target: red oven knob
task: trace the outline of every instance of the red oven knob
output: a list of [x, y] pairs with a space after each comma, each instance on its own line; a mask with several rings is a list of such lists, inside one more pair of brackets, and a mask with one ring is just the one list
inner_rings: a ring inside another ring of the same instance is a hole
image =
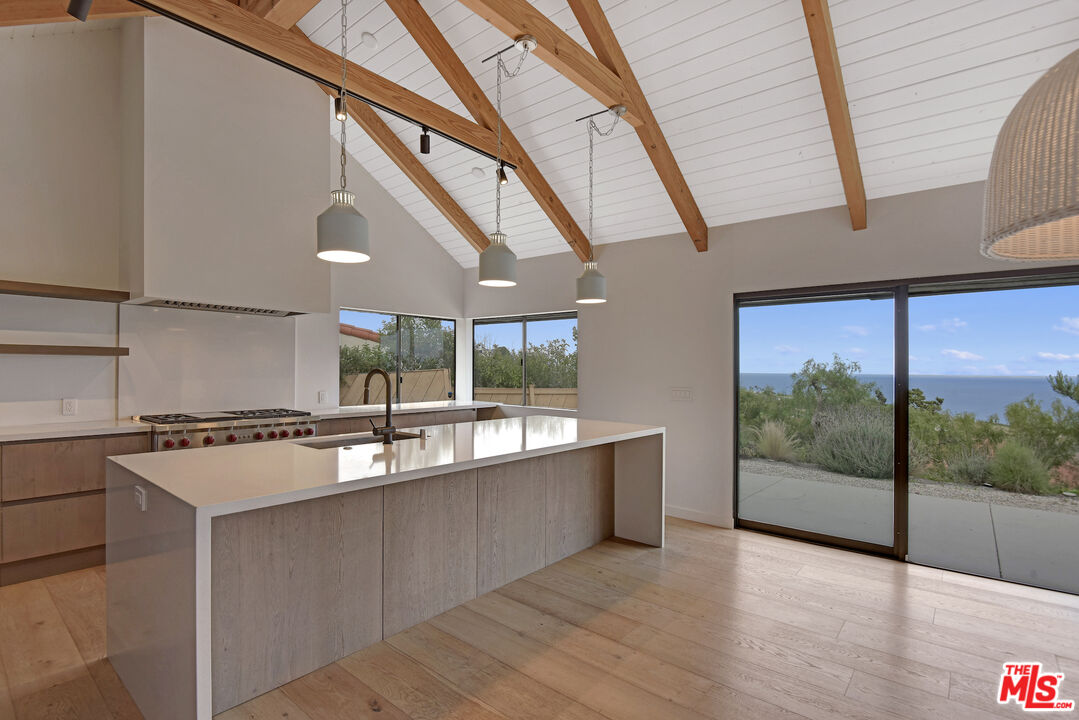
[[183, 437], [179, 442], [180, 446], [185, 448], [189, 446], [190, 446], [191, 442], [189, 438], [185, 437]]
[[309, 436], [314, 434], [314, 429], [310, 427], [308, 427], [303, 430], [304, 434]]
[[253, 436], [255, 440], [261, 440], [266, 436], [260, 431], [256, 431]]
[[270, 430], [267, 436], [271, 439], [275, 439], [279, 436], [276, 430]]
[[166, 438], [163, 442], [163, 447], [167, 449], [173, 448], [176, 444], [174, 440], [170, 438]]
[[229, 434], [226, 438], [227, 442], [233, 443], [238, 441], [238, 436], [234, 434]]
[[303, 435], [303, 431], [298, 428], [293, 431], [293, 436], [298, 437], [299, 437]]
[[286, 429], [282, 429], [279, 436], [282, 439], [288, 439], [289, 437], [289, 431]]
[[203, 444], [208, 446], [215, 444], [215, 439], [212, 435], [208, 435], [203, 438]]

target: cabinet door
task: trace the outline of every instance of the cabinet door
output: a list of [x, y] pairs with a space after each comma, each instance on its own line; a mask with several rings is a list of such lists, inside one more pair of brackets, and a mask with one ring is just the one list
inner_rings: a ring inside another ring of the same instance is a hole
[[546, 502], [546, 476], [548, 460], [546, 456], [478, 468], [478, 485], [477, 592], [481, 595], [542, 568], [545, 564]]
[[9, 562], [101, 545], [105, 543], [105, 497], [104, 492], [73, 497], [43, 500], [4, 506], [0, 510], [3, 520], [0, 526], [2, 554], [0, 560]]
[[546, 563], [550, 564], [598, 543], [614, 534], [614, 461], [613, 444], [548, 455], [546, 505], [547, 521], [547, 552]]
[[6, 445], [0, 460], [0, 500], [8, 501], [103, 489], [105, 485], [105, 458], [111, 455], [121, 455], [149, 451], [149, 434], [141, 433], [136, 435], [125, 435], [12, 444]]

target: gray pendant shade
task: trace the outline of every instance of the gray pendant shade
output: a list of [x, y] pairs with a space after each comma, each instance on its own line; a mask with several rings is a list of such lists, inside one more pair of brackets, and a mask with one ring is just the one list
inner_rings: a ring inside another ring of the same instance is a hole
[[506, 234], [499, 232], [495, 232], [490, 234], [491, 244], [479, 255], [479, 284], [491, 287], [511, 287], [517, 285], [516, 256], [506, 245]]
[[347, 190], [334, 190], [331, 194], [334, 203], [317, 217], [317, 256], [325, 261], [345, 263], [361, 263], [370, 260], [369, 247], [368, 224], [366, 218], [356, 210], [353, 204], [355, 195]]
[[596, 304], [606, 302], [606, 279], [598, 270], [598, 264], [592, 260], [584, 264], [585, 270], [576, 282], [577, 296], [576, 303], [581, 304]]
[[1075, 51], [1056, 64], [1025, 93], [1006, 120], [997, 138], [985, 190], [984, 223], [980, 252], [987, 257], [1020, 261], [1079, 260], [1079, 51]]

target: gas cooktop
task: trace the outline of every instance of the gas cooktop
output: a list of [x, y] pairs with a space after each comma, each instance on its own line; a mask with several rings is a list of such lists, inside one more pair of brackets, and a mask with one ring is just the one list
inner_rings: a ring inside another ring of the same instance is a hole
[[184, 413], [167, 413], [137, 416], [136, 420], [152, 424], [152, 450], [158, 451], [212, 446], [216, 444], [236, 444], [304, 437], [317, 434], [317, 423], [309, 418], [310, 412], [282, 408]]
[[140, 421], [156, 425], [163, 425], [220, 422], [234, 421], [238, 419], [257, 419], [262, 420], [310, 416], [310, 412], [280, 408], [222, 411], [191, 413], [169, 413], [138, 416]]

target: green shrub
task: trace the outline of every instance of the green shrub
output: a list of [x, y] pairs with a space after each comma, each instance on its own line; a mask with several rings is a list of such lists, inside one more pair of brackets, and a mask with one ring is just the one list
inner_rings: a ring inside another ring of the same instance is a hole
[[989, 475], [994, 487], [1014, 492], [1033, 494], [1047, 494], [1049, 490], [1049, 473], [1047, 467], [1037, 456], [1033, 450], [1014, 440], [1008, 440], [997, 449], [989, 468]]
[[1064, 406], [1061, 400], [1054, 400], [1049, 411], [1045, 411], [1034, 397], [1030, 396], [1022, 401], [1008, 405], [1005, 412], [1011, 434], [1017, 441], [1030, 448], [1048, 467], [1057, 467], [1071, 460], [1079, 447], [1079, 413]]
[[958, 482], [972, 484], [981, 484], [989, 481], [992, 458], [984, 451], [975, 448], [971, 449], [963, 449], [950, 458], [948, 464], [948, 471], [949, 479]]
[[796, 460], [798, 455], [798, 443], [788, 433], [783, 423], [778, 421], [768, 420], [758, 427], [751, 429], [750, 433], [753, 440], [753, 448], [758, 456], [773, 460], [790, 462]]
[[841, 409], [823, 411], [818, 415], [816, 434], [811, 453], [812, 460], [823, 468], [842, 474], [870, 478], [893, 478], [894, 424], [891, 409], [878, 406], [854, 406]]

